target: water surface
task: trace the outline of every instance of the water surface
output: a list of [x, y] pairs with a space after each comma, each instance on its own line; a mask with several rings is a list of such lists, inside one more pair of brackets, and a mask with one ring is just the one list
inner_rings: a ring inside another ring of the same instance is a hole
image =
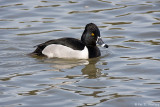
[[[17, 106], [27, 107], [31, 106], [35, 107], [63, 107], [84, 107], [88, 106], [107, 107], [160, 107], [160, 75], [160, 0], [114, 0], [110, 1], [102, 0], [84, 0], [78, 1], [54, 0], [1, 0], [0, 3], [0, 105], [3, 107], [19, 107]], [[110, 47], [107, 49], [99, 47], [102, 53], [101, 57], [85, 60], [70, 60], [54, 58], [50, 59], [28, 56], [28, 53], [34, 51], [33, 45], [34, 46], [48, 40], [64, 37], [73, 37], [79, 40], [86, 24], [92, 22], [97, 24], [100, 29], [102, 38]]]

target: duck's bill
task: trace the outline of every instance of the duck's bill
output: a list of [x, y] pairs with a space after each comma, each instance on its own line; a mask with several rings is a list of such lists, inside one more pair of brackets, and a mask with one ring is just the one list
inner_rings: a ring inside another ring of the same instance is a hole
[[97, 41], [97, 45], [98, 44], [103, 47], [108, 48], [109, 46], [103, 42], [102, 38], [100, 37], [98, 37]]

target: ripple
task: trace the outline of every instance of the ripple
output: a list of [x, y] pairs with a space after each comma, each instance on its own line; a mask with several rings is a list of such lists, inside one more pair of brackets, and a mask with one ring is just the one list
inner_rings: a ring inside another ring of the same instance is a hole
[[88, 11], [72, 11], [67, 14], [74, 14], [77, 13], [75, 14], [80, 13], [94, 13], [106, 11], [114, 10], [124, 8], [128, 7], [127, 6], [124, 6], [116, 8], [103, 9], [94, 10]]
[[130, 24], [132, 24], [132, 22], [104, 22], [104, 24], [106, 24], [117, 25]]
[[64, 30], [49, 30], [51, 31], [46, 31], [38, 32], [26, 33], [16, 34], [19, 36], [24, 36], [29, 35], [40, 34], [53, 32], [62, 31]]
[[12, 30], [16, 29], [20, 29], [18, 27], [14, 27], [12, 28], [0, 28], [1, 29], [7, 29], [5, 30], [10, 29], [14, 29]]
[[17, 4], [6, 5], [0, 6], [0, 8], [4, 8], [8, 7], [17, 6], [24, 5], [21, 3]]
[[51, 7], [59, 7], [61, 5], [49, 5], [45, 6], [37, 6], [33, 8], [38, 8]]

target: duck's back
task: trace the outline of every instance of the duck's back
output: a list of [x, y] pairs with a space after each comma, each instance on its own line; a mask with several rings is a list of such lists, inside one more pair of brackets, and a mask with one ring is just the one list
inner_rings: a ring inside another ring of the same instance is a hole
[[40, 55], [44, 55], [48, 57], [52, 57], [67, 58], [71, 58], [86, 59], [88, 58], [88, 55], [85, 54], [88, 54], [88, 50], [85, 46], [80, 40], [73, 38], [62, 38], [60, 39], [56, 39], [48, 41], [39, 45], [37, 45], [37, 49], [33, 52], [33, 54]]

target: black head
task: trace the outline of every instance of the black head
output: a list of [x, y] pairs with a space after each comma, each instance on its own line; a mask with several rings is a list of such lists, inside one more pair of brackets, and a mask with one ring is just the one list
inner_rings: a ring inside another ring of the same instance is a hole
[[88, 24], [87, 24], [81, 38], [81, 40], [85, 45], [89, 46], [92, 45], [90, 46], [95, 46], [96, 44], [96, 42], [99, 35], [100, 37], [100, 32], [98, 28], [95, 24], [91, 23], [90, 23]]
[[93, 23], [88, 23], [90, 24], [87, 24], [81, 38], [81, 41], [87, 46], [96, 46], [96, 43], [99, 43], [97, 44], [102, 43], [99, 45], [103, 46], [102, 45], [105, 47], [108, 47], [108, 45], [104, 44], [104, 43], [100, 37], [100, 32], [98, 27]]

